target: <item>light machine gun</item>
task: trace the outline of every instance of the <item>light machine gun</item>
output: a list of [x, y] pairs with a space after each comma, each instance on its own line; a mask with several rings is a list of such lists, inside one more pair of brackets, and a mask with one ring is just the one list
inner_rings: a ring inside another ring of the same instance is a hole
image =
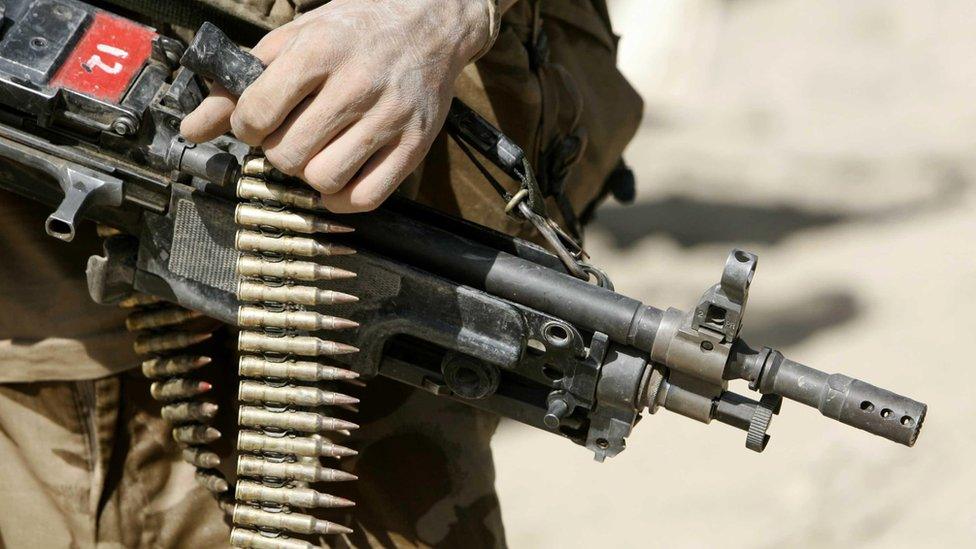
[[[89, 286], [94, 299], [108, 304], [141, 292], [241, 327], [242, 376], [276, 383], [242, 385], [241, 401], [258, 403], [242, 423], [253, 435], [247, 448], [259, 457], [304, 455], [298, 447], [313, 439], [292, 436], [330, 428], [301, 411], [329, 403], [330, 394], [315, 387], [329, 376], [307, 374], [310, 362], [295, 359], [327, 355], [331, 365], [367, 377], [379, 375], [557, 434], [591, 450], [599, 461], [619, 453], [641, 413], [662, 408], [702, 422], [718, 421], [746, 431], [746, 447], [761, 452], [770, 438], [766, 432], [784, 397], [814, 407], [828, 417], [910, 447], [916, 441], [927, 409], [924, 404], [842, 374], [828, 374], [788, 359], [772, 348], [751, 348], [739, 336], [758, 257], [740, 249], [730, 253], [720, 279], [689, 311], [656, 308], [615, 292], [605, 274], [580, 262], [572, 241], [548, 220], [528, 163], [516, 145], [460, 102], [454, 102], [447, 127], [456, 139], [522, 183], [522, 191], [504, 196], [513, 214], [536, 225], [553, 251], [437, 212], [403, 199], [393, 199], [373, 213], [337, 216], [321, 209], [316, 194], [277, 173], [233, 138], [193, 145], [178, 135], [179, 122], [204, 96], [198, 77], [207, 76], [239, 94], [264, 68], [207, 24], [189, 48], [142, 25], [73, 0], [0, 1], [0, 167], [11, 176], [0, 179], [1, 187], [57, 207], [45, 226], [50, 235], [70, 242], [79, 219], [89, 218], [123, 233], [106, 241], [106, 254], [89, 262]], [[320, 469], [285, 472], [280, 462], [249, 460], [238, 474], [298, 481], [298, 485], [250, 486], [258, 496], [237, 498], [302, 506], [296, 495], [303, 481], [327, 480]], [[241, 507], [239, 523], [268, 531], [320, 532], [337, 530], [267, 516], [266, 507]], [[311, 336], [340, 317], [359, 329], [330, 332], [328, 341]], [[727, 391], [729, 380], [746, 379], [759, 400]], [[235, 544], [258, 547], [267, 540], [242, 530]], [[270, 435], [287, 435], [295, 444], [275, 446]], [[190, 403], [182, 419], [206, 415]]]

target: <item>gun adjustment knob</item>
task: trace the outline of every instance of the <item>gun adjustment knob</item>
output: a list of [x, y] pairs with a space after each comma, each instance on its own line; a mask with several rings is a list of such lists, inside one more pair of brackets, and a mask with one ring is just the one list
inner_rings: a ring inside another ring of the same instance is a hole
[[778, 395], [768, 394], [762, 397], [758, 406], [756, 406], [749, 424], [746, 441], [747, 448], [756, 452], [762, 452], [768, 443], [770, 436], [766, 433], [772, 420], [772, 416], [779, 413], [780, 408], [782, 401], [782, 397]]

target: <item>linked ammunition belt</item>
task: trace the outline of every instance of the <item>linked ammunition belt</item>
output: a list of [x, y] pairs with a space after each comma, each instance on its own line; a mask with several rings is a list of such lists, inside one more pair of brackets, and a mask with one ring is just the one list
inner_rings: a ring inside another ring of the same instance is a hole
[[236, 295], [241, 303], [238, 313], [240, 363], [237, 481], [231, 541], [235, 547], [266, 548], [313, 548], [308, 542], [286, 537], [285, 533], [310, 534], [351, 534], [349, 527], [298, 512], [292, 509], [349, 507], [354, 502], [308, 488], [310, 483], [353, 481], [357, 477], [344, 471], [322, 466], [320, 457], [340, 458], [355, 452], [334, 443], [334, 436], [347, 435], [359, 425], [333, 416], [339, 407], [353, 412], [358, 400], [333, 389], [329, 382], [354, 382], [358, 374], [325, 362], [331, 356], [357, 352], [357, 348], [315, 336], [322, 331], [356, 329], [357, 323], [320, 312], [331, 305], [355, 302], [357, 297], [310, 284], [356, 276], [353, 272], [320, 264], [321, 259], [355, 252], [347, 247], [320, 242], [311, 235], [352, 232], [350, 228], [289, 208], [322, 209], [320, 195], [310, 189], [287, 186], [267, 180], [275, 171], [260, 157], [246, 161], [237, 188], [237, 196], [244, 201], [236, 209], [239, 288]]
[[162, 404], [161, 414], [164, 419], [174, 424], [173, 437], [183, 449], [183, 459], [197, 468], [196, 480], [217, 497], [224, 509], [229, 509], [229, 502], [224, 495], [231, 489], [228, 480], [217, 470], [222, 461], [209, 445], [221, 438], [221, 433], [211, 425], [218, 411], [218, 405], [207, 400], [212, 388], [210, 383], [200, 379], [201, 370], [212, 362], [212, 357], [199, 352], [200, 345], [210, 339], [220, 324], [197, 313], [145, 294], [137, 294], [119, 304], [134, 311], [126, 319], [127, 328], [137, 334], [134, 346], [135, 352], [148, 358], [142, 364], [142, 371], [147, 378], [154, 380], [150, 388], [151, 396]]
[[122, 304], [135, 310], [126, 321], [129, 329], [138, 333], [135, 351], [150, 358], [143, 363], [143, 373], [153, 381], [151, 395], [163, 404], [162, 417], [174, 423], [173, 437], [183, 448], [183, 459], [197, 468], [196, 479], [214, 495], [233, 519], [232, 545], [244, 548], [309, 548], [318, 546], [288, 534], [322, 535], [352, 533], [349, 527], [294, 510], [351, 507], [355, 502], [310, 488], [311, 483], [356, 481], [355, 475], [322, 464], [320, 459], [354, 456], [357, 452], [334, 441], [358, 428], [358, 424], [336, 417], [336, 409], [355, 412], [358, 399], [342, 393], [334, 384], [360, 384], [357, 373], [328, 362], [328, 357], [359, 351], [355, 347], [318, 337], [324, 331], [357, 329], [357, 322], [327, 314], [328, 306], [356, 302], [358, 297], [322, 287], [330, 281], [355, 277], [355, 273], [320, 263], [328, 257], [355, 253], [352, 248], [319, 240], [315, 235], [351, 232], [351, 228], [315, 216], [314, 210], [323, 208], [317, 192], [273, 181], [275, 170], [260, 157], [246, 161], [236, 188], [241, 201], [235, 212], [239, 307], [238, 313], [239, 389], [237, 482], [232, 485], [218, 469], [221, 460], [211, 446], [222, 434], [212, 425], [218, 406], [205, 400], [212, 385], [193, 374], [211, 362], [211, 358], [190, 350], [210, 338], [217, 325], [211, 322], [199, 328], [199, 314], [148, 296], [137, 295]]

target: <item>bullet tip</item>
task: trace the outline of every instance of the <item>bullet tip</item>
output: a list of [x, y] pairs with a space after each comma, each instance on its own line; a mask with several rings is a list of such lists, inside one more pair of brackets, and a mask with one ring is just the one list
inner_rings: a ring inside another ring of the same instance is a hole
[[329, 450], [329, 455], [335, 457], [352, 457], [358, 455], [358, 451], [345, 447], [336, 445]]
[[334, 329], [355, 329], [360, 327], [360, 323], [351, 320], [339, 318], [335, 318], [333, 322]]
[[349, 534], [353, 533], [353, 530], [347, 527], [334, 523], [326, 521], [322, 521], [323, 524], [319, 524], [316, 529], [319, 534]]
[[333, 292], [331, 297], [333, 302], [337, 304], [350, 303], [358, 302], [360, 300], [357, 296], [340, 292]]
[[329, 250], [329, 255], [353, 255], [357, 253], [355, 249], [342, 245], [332, 244]]
[[354, 353], [359, 352], [360, 349], [354, 346], [342, 343], [335, 343], [335, 347], [337, 352], [336, 354], [350, 354]]
[[353, 507], [357, 504], [353, 501], [345, 498], [334, 496], [334, 503], [336, 507]]

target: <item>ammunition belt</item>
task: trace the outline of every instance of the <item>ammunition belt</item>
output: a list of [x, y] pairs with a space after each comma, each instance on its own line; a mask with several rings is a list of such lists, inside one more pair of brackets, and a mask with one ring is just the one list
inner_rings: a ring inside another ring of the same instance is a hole
[[211, 357], [194, 351], [220, 326], [199, 314], [139, 293], [121, 304], [134, 310], [127, 320], [127, 328], [137, 333], [136, 351], [147, 357], [142, 372], [153, 381], [150, 394], [163, 404], [162, 417], [174, 424], [173, 436], [183, 449], [183, 459], [197, 468], [196, 479], [217, 498], [234, 523], [230, 541], [235, 547], [288, 549], [319, 547], [293, 535], [351, 534], [349, 527], [294, 510], [351, 507], [355, 502], [310, 488], [317, 482], [349, 482], [357, 479], [352, 473], [323, 465], [319, 458], [340, 458], [357, 455], [355, 451], [336, 442], [336, 437], [346, 436], [359, 425], [339, 417], [338, 410], [355, 412], [358, 399], [342, 393], [338, 385], [362, 385], [356, 373], [329, 361], [329, 357], [357, 352], [358, 348], [318, 337], [323, 332], [358, 328], [357, 322], [327, 314], [328, 306], [357, 302], [356, 296], [328, 289], [329, 281], [351, 278], [356, 273], [320, 263], [328, 257], [356, 253], [351, 248], [321, 240], [321, 235], [349, 232], [353, 229], [325, 219], [314, 212], [323, 209], [320, 195], [311, 189], [288, 185], [263, 158], [251, 158], [245, 164], [236, 189], [240, 202], [235, 210], [238, 287], [239, 400], [236, 481], [233, 485], [218, 469], [221, 461], [211, 445], [222, 436], [212, 424], [219, 407], [207, 399], [212, 384], [199, 379], [200, 370], [211, 362]]
[[150, 390], [152, 397], [162, 404], [161, 416], [174, 425], [172, 435], [182, 449], [182, 458], [196, 467], [196, 480], [216, 497], [224, 509], [229, 511], [231, 502], [226, 496], [231, 486], [217, 467], [221, 464], [220, 456], [209, 446], [222, 436], [212, 425], [218, 410], [217, 404], [209, 401], [212, 385], [201, 378], [213, 358], [200, 349], [220, 326], [219, 322], [204, 318], [200, 314], [145, 294], [136, 294], [121, 302], [120, 306], [133, 310], [126, 320], [128, 330], [137, 334], [134, 347], [137, 354], [147, 357], [142, 364], [142, 373], [153, 381]]
[[358, 323], [322, 312], [327, 306], [358, 301], [355, 296], [321, 287], [329, 281], [354, 277], [356, 273], [318, 263], [325, 257], [355, 253], [352, 249], [318, 240], [317, 235], [351, 232], [351, 228], [323, 219], [313, 212], [324, 209], [318, 192], [274, 181], [276, 172], [262, 157], [246, 160], [236, 193], [241, 200], [234, 217], [239, 227], [235, 242], [240, 254], [237, 267], [239, 278], [237, 297], [241, 303], [238, 312], [240, 362], [237, 477], [231, 543], [238, 548], [307, 548], [319, 546], [285, 534], [323, 535], [352, 533], [349, 527], [292, 510], [299, 509], [350, 507], [354, 502], [309, 488], [315, 482], [349, 482], [357, 477], [339, 469], [323, 466], [319, 459], [355, 455], [355, 451], [335, 443], [335, 437], [347, 435], [359, 425], [336, 416], [339, 408], [354, 411], [358, 400], [338, 391], [334, 383], [356, 383], [356, 374], [335, 364], [323, 363], [330, 357], [359, 351], [355, 347], [316, 337], [322, 331], [356, 329]]

